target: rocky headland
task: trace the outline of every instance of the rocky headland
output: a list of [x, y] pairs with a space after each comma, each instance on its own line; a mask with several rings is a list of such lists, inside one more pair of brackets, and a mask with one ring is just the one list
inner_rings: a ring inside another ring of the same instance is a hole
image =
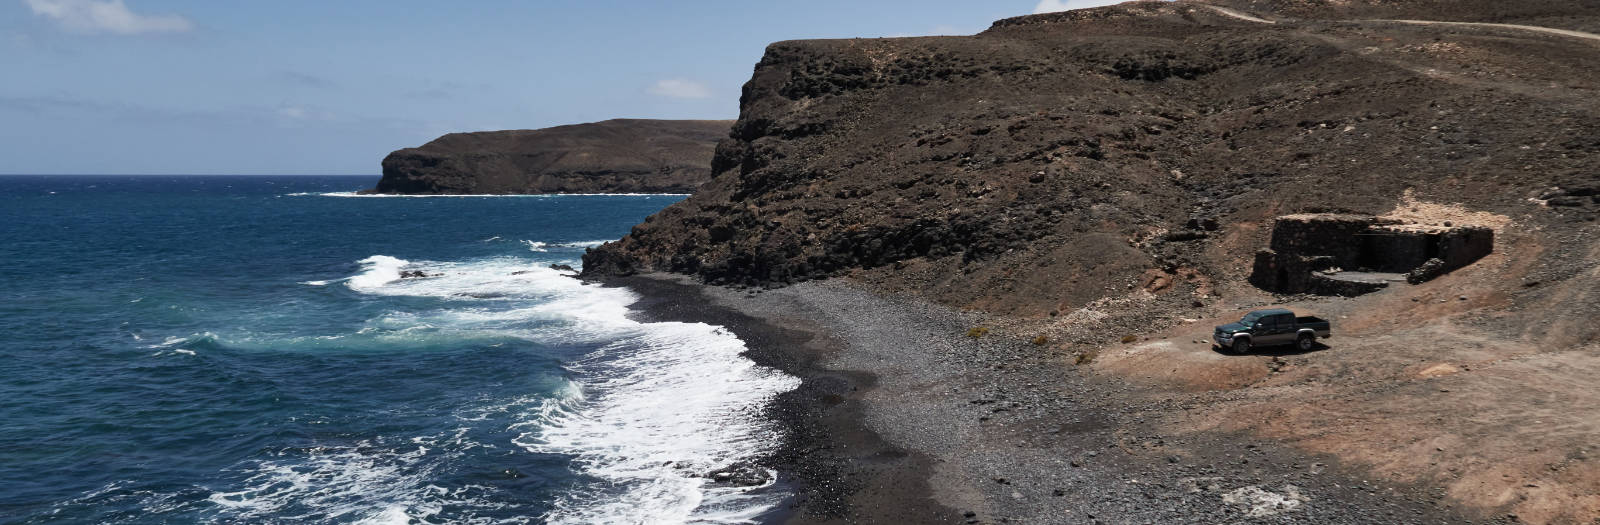
[[[975, 36], [778, 42], [769, 47], [743, 92], [740, 118], [715, 151], [711, 179], [693, 195], [584, 256], [585, 277], [612, 280], [635, 274], [682, 274], [712, 285], [719, 303], [808, 334], [815, 367], [794, 401], [816, 424], [794, 426], [805, 445], [782, 456], [807, 487], [797, 521], [1052, 522], [1280, 521], [1321, 523], [1477, 521], [1589, 524], [1600, 518], [1600, 387], [1600, 226], [1600, 5], [1592, 2], [1458, 0], [1212, 0], [1150, 2], [1008, 19]], [[1429, 281], [1396, 285], [1352, 298], [1276, 294], [1250, 285], [1253, 262], [1281, 215], [1355, 214], [1417, 230], [1467, 227], [1493, 230], [1493, 253]], [[1332, 319], [1335, 336], [1311, 352], [1270, 350], [1239, 357], [1212, 350], [1210, 328], [1269, 305]]]
[[731, 121], [684, 121], [619, 119], [594, 123], [560, 126], [545, 129], [450, 133], [420, 147], [397, 150], [382, 160], [383, 177], [370, 194], [536, 194], [559, 193], [690, 193], [709, 179], [711, 158], [718, 141], [727, 137]]

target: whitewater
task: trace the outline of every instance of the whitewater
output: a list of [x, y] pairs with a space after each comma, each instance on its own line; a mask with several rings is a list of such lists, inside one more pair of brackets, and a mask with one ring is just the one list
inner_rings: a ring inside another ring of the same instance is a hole
[[6, 229], [0, 277], [20, 285], [6, 293], [0, 324], [15, 336], [0, 348], [0, 414], [11, 426], [0, 438], [0, 509], [22, 522], [173, 523], [759, 523], [769, 520], [789, 495], [778, 472], [765, 471], [763, 486], [736, 486], [715, 481], [713, 471], [759, 463], [782, 439], [782, 431], [763, 414], [775, 396], [798, 387], [798, 379], [750, 361], [738, 336], [713, 324], [640, 321], [633, 291], [576, 280], [583, 251], [617, 236], [677, 196], [565, 196], [534, 199], [336, 199], [370, 180], [334, 177], [2, 179]]

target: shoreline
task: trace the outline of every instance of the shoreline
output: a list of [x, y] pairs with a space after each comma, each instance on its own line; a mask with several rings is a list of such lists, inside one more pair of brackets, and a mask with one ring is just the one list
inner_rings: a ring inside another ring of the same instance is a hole
[[[733, 332], [748, 346], [745, 356], [759, 365], [776, 369], [803, 380], [800, 388], [778, 395], [766, 415], [782, 427], [787, 439], [767, 457], [757, 461], [779, 471], [779, 484], [794, 490], [784, 506], [771, 511], [766, 523], [803, 525], [856, 521], [893, 523], [959, 523], [959, 512], [940, 506], [931, 496], [925, 480], [932, 473], [926, 457], [910, 454], [887, 443], [866, 426], [859, 395], [875, 386], [876, 378], [871, 373], [831, 370], [820, 365], [829, 355], [845, 350], [842, 344], [825, 336], [825, 327], [795, 317], [785, 322], [755, 315], [727, 302], [744, 293], [700, 285], [679, 276], [655, 274], [646, 276], [612, 277], [597, 281], [608, 286], [625, 286], [641, 297], [632, 307], [644, 321], [698, 322], [722, 326]], [[876, 495], [866, 517], [853, 508], [852, 498], [868, 489]], [[873, 487], [877, 481], [894, 481], [892, 488]]]
[[767, 461], [798, 493], [787, 508], [773, 512], [771, 523], [1121, 523], [1125, 522], [1466, 523], [1483, 521], [1459, 512], [1432, 487], [1378, 482], [1360, 470], [1259, 438], [1220, 432], [1194, 432], [1163, 436], [1153, 418], [1179, 408], [1170, 400], [1150, 400], [1150, 391], [1133, 383], [1081, 370], [1044, 348], [1003, 336], [967, 337], [966, 329], [982, 324], [982, 317], [913, 299], [883, 296], [839, 280], [805, 283], [775, 290], [745, 291], [701, 285], [684, 276], [654, 274], [598, 280], [609, 286], [627, 286], [642, 298], [632, 307], [649, 320], [699, 322], [724, 326], [744, 340], [751, 360], [802, 378], [802, 387], [779, 396], [770, 412], [790, 437]]

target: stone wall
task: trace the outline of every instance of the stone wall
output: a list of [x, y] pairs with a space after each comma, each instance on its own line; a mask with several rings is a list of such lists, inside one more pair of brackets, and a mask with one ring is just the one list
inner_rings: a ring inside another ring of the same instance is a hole
[[1294, 254], [1327, 256], [1332, 258], [1333, 264], [1339, 267], [1353, 268], [1359, 265], [1362, 252], [1362, 242], [1359, 236], [1378, 222], [1372, 216], [1336, 214], [1301, 214], [1279, 217], [1275, 222], [1271, 239], [1270, 249], [1278, 254], [1290, 255]]
[[1335, 278], [1339, 270], [1409, 274], [1413, 283], [1426, 281], [1445, 273], [1468, 265], [1493, 251], [1493, 229], [1475, 226], [1436, 228], [1421, 227], [1369, 216], [1336, 214], [1302, 214], [1279, 217], [1274, 224], [1269, 248], [1256, 254], [1250, 282], [1259, 288], [1281, 293], [1312, 293], [1326, 295], [1351, 295], [1373, 291], [1382, 287], [1348, 285]]
[[1439, 242], [1439, 258], [1445, 262], [1444, 271], [1448, 272], [1471, 264], [1481, 258], [1493, 252], [1494, 238], [1494, 232], [1491, 228], [1483, 227], [1463, 227], [1450, 230], [1443, 234]]
[[1345, 267], [1351, 269], [1362, 268], [1377, 272], [1404, 273], [1420, 266], [1437, 255], [1440, 236], [1436, 233], [1421, 231], [1411, 231], [1379, 227], [1375, 227], [1362, 234], [1360, 246], [1361, 254], [1360, 260], [1357, 264]]

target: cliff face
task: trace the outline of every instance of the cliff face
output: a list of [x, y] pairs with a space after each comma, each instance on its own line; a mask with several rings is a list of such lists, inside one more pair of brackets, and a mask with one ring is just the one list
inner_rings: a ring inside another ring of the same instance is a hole
[[[740, 118], [716, 152], [713, 180], [692, 197], [653, 216], [622, 239], [584, 257], [590, 275], [650, 269], [695, 274], [712, 283], [774, 285], [841, 274], [955, 305], [1030, 316], [1065, 311], [1141, 289], [1158, 289], [1169, 306], [1184, 307], [1244, 278], [1274, 216], [1300, 212], [1343, 211], [1378, 215], [1393, 210], [1408, 191], [1423, 201], [1458, 202], [1474, 210], [1522, 216], [1564, 240], [1591, 230], [1596, 207], [1544, 207], [1533, 202], [1590, 183], [1600, 171], [1600, 110], [1593, 90], [1600, 88], [1600, 41], [1499, 28], [1430, 26], [1383, 22], [1330, 21], [1352, 5], [1418, 18], [1437, 8], [1457, 21], [1474, 11], [1433, 6], [1440, 2], [1231, 2], [1272, 19], [1287, 16], [1264, 8], [1278, 5], [1296, 16], [1321, 15], [1323, 20], [1250, 21], [1198, 3], [1149, 2], [1004, 20], [982, 34], [966, 37], [779, 42], [769, 47], [743, 92]], [[1530, 270], [1569, 279], [1595, 256], [1579, 250], [1548, 254]], [[1562, 17], [1578, 27], [1600, 19], [1600, 8], [1568, 5]]]
[[611, 120], [602, 122], [541, 129], [448, 134], [420, 147], [397, 150], [383, 160], [383, 177], [373, 192], [391, 194], [520, 194], [543, 193], [691, 193], [709, 178], [711, 158], [717, 141], [728, 136], [730, 121]]

